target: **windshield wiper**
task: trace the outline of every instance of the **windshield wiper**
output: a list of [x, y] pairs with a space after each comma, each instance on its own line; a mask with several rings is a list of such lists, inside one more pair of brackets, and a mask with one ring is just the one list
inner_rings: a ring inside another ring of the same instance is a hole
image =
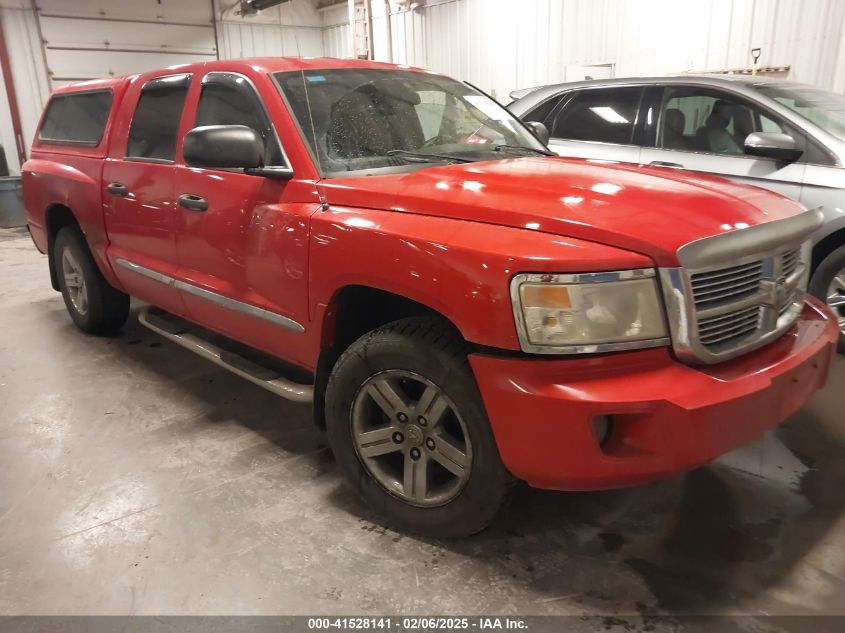
[[491, 147], [491, 151], [513, 151], [528, 152], [548, 156], [557, 156], [554, 152], [547, 150], [515, 145], [500, 144], [496, 144]]
[[466, 163], [473, 162], [473, 159], [447, 154], [438, 154], [421, 152], [399, 149], [395, 149], [387, 152], [387, 156], [397, 156], [401, 158], [405, 158], [413, 162], [423, 162], [446, 161], [457, 163]]

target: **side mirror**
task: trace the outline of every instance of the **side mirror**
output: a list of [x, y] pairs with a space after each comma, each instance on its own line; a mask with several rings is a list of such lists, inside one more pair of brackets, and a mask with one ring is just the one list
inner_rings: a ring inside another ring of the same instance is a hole
[[745, 140], [744, 145], [744, 150], [747, 155], [769, 158], [785, 162], [793, 162], [799, 158], [804, 152], [800, 149], [796, 148], [795, 140], [790, 136], [786, 134], [776, 133], [768, 133], [756, 132], [748, 135]]
[[186, 134], [183, 147], [183, 156], [189, 166], [204, 168], [234, 168], [253, 169], [262, 167], [264, 162], [264, 143], [259, 133], [250, 127], [239, 125], [215, 125], [196, 127]]
[[550, 134], [548, 129], [542, 122], [534, 121], [529, 121], [524, 123], [526, 126], [544, 146], [548, 145], [550, 138]]

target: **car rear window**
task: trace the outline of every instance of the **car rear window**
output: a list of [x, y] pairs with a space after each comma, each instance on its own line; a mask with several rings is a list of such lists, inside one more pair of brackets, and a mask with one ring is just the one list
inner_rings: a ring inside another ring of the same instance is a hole
[[112, 92], [108, 90], [83, 92], [54, 95], [48, 104], [39, 135], [39, 141], [46, 143], [68, 143], [98, 146], [104, 132], [112, 102]]

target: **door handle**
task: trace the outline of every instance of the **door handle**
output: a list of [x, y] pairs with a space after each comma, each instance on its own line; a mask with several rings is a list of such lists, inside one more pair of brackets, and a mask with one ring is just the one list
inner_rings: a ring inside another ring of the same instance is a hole
[[108, 184], [106, 188], [109, 193], [116, 196], [123, 197], [128, 196], [129, 192], [126, 186], [120, 183], [114, 182]]
[[183, 208], [195, 211], [206, 211], [208, 208], [208, 203], [205, 198], [191, 194], [183, 194], [178, 199], [178, 204]]
[[672, 162], [662, 161], [654, 161], [648, 164], [651, 166], [654, 166], [667, 168], [682, 169], [685, 167], [681, 164]]

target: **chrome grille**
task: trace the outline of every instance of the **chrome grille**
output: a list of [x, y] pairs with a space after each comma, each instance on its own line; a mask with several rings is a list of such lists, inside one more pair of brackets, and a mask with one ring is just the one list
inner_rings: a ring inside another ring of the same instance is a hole
[[777, 328], [781, 319], [790, 318], [787, 314], [803, 288], [799, 288], [801, 251], [800, 247], [785, 250], [772, 256], [734, 265], [689, 273], [690, 286], [695, 312], [697, 343], [709, 352], [716, 355], [732, 352], [754, 344], [760, 337]]
[[675, 353], [682, 360], [692, 363], [715, 363], [744, 354], [780, 337], [791, 327], [803, 309], [811, 252], [811, 235], [823, 225], [824, 216], [819, 208], [773, 221], [765, 222], [688, 242], [677, 250], [679, 267], [659, 269], [659, 274]]
[[800, 262], [801, 248], [795, 248], [785, 253], [781, 256], [782, 266], [782, 275], [788, 276], [795, 272], [796, 268]]
[[699, 339], [702, 345], [709, 347], [721, 344], [753, 334], [760, 326], [760, 307], [755, 305], [750, 307], [737, 310], [720, 315], [708, 318], [699, 319], [698, 324]]
[[689, 268], [661, 269], [665, 301], [669, 307], [674, 346], [679, 355], [692, 362], [712, 363], [734, 357], [763, 345], [784, 333], [798, 316], [802, 308], [807, 281], [810, 243], [806, 241], [802, 246], [784, 245], [757, 256], [723, 256], [731, 261], [730, 265]]
[[762, 277], [762, 262], [758, 261], [747, 264], [709, 271], [696, 273], [691, 276], [691, 284], [696, 308], [701, 309], [730, 300], [736, 300], [748, 295], [754, 294], [758, 290], [760, 281]]

